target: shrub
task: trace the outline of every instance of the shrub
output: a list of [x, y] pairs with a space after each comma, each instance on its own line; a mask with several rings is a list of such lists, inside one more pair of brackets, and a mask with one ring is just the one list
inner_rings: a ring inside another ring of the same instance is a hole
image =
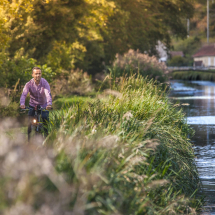
[[86, 67], [84, 59], [86, 51], [86, 49], [83, 45], [78, 42], [76, 42], [72, 44], [68, 44], [64, 42], [62, 43], [55, 41], [53, 47], [53, 48], [49, 53], [46, 60], [47, 63], [50, 67], [55, 68], [59, 70], [69, 70], [73, 69], [77, 66], [79, 66]]
[[152, 78], [161, 82], [165, 82], [167, 79], [167, 75], [168, 73], [167, 68], [164, 63], [160, 63], [155, 56], [150, 57], [148, 54], [143, 54], [138, 51], [130, 50], [125, 54], [123, 56], [118, 54], [116, 55], [116, 59], [113, 64], [111, 68], [111, 72], [113, 73], [115, 77], [119, 77], [125, 75], [130, 76], [128, 75], [135, 74], [139, 74], [143, 76], [144, 77], [148, 76], [150, 80]]
[[36, 60], [32, 58], [29, 59], [22, 57], [18, 59], [10, 59], [5, 56], [0, 66], [0, 72], [1, 78], [0, 83], [0, 87], [13, 88], [19, 78], [20, 82], [18, 83], [22, 86], [32, 78], [31, 73], [32, 75], [32, 68], [36, 66], [40, 67], [42, 71], [42, 75], [47, 81], [51, 82], [55, 76], [56, 74], [51, 68], [46, 65], [38, 65]]
[[175, 56], [173, 57], [167, 61], [167, 65], [170, 66], [174, 66], [178, 67], [183, 66], [192, 66], [192, 60], [190, 63], [189, 59], [184, 58], [184, 57], [179, 56]]
[[76, 69], [78, 70], [71, 70], [70, 72], [66, 71], [62, 72], [60, 77], [55, 79], [51, 85], [51, 91], [54, 99], [55, 96], [60, 96], [65, 95], [63, 96], [74, 95], [84, 95], [93, 91], [94, 91], [94, 89], [91, 78], [90, 77], [87, 73], [82, 71], [83, 70]]
[[10, 97], [8, 94], [8, 89], [2, 88], [0, 90], [0, 118], [7, 117], [17, 117], [19, 114], [18, 110], [19, 108], [19, 103], [18, 103], [21, 93], [22, 92], [17, 91], [17, 89], [16, 88], [19, 82], [18, 80], [14, 89], [10, 91]]

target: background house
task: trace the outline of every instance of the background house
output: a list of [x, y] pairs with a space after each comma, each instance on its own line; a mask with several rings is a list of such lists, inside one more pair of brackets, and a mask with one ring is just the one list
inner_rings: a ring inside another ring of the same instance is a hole
[[210, 44], [212, 45], [208, 45], [204, 46], [200, 49], [193, 55], [194, 61], [194, 67], [202, 66], [205, 67], [214, 67], [215, 65], [215, 44]]
[[170, 51], [170, 57], [172, 58], [177, 56], [184, 57], [184, 55], [183, 51]]

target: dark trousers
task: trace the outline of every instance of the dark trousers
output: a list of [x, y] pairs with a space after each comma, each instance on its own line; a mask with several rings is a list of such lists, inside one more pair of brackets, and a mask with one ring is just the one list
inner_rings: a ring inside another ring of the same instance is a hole
[[[43, 110], [42, 112], [41, 110], [41, 114], [43, 125], [43, 127], [45, 134], [46, 137], [48, 134], [47, 124], [49, 121], [49, 111], [47, 110]], [[28, 124], [28, 134], [32, 133], [31, 132], [31, 124], [33, 117], [35, 113], [34, 107], [33, 107], [29, 105], [29, 107], [32, 109], [29, 109], [28, 116], [29, 116], [28, 119], [29, 117]]]

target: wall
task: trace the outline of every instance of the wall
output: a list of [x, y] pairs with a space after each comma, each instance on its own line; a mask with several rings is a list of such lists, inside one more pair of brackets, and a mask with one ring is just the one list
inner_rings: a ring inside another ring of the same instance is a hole
[[215, 65], [215, 56], [207, 56], [203, 57], [196, 57], [195, 56], [194, 61], [202, 61], [204, 66], [207, 67], [212, 67], [210, 66], [214, 67]]

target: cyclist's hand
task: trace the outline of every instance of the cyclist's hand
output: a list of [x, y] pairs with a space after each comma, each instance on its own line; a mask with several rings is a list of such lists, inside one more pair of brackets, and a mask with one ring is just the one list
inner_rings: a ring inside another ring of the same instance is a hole
[[52, 107], [53, 106], [49, 105], [45, 108], [48, 110], [52, 109]]
[[25, 105], [20, 105], [21, 110], [22, 109], [25, 109]]

